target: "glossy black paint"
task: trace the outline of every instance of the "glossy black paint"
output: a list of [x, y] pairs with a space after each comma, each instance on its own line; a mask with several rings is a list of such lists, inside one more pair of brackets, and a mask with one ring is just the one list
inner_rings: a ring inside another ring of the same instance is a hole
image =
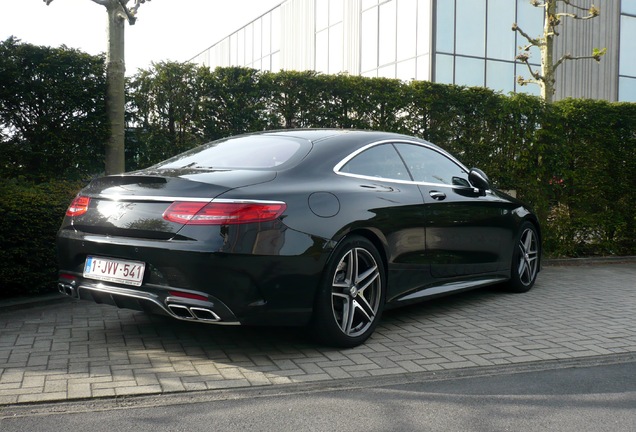
[[[539, 227], [536, 217], [523, 203], [493, 189], [484, 173], [466, 173], [466, 180], [449, 185], [348, 175], [337, 172], [337, 166], [357, 151], [376, 143], [410, 143], [424, 146], [450, 158], [446, 153], [429, 143], [411, 137], [380, 132], [329, 130], [291, 130], [259, 133], [255, 135], [299, 141], [300, 151], [286, 163], [271, 168], [231, 169], [203, 168], [163, 169], [155, 167], [133, 173], [94, 180], [80, 193], [92, 199], [86, 215], [65, 218], [57, 238], [62, 291], [77, 297], [128, 308], [167, 314], [179, 318], [197, 318], [175, 315], [169, 306], [180, 305], [214, 311], [219, 323], [303, 325], [310, 321], [326, 263], [337, 244], [353, 233], [366, 238], [377, 248], [388, 276], [386, 299], [388, 307], [510, 279], [513, 250], [520, 225], [526, 220]], [[204, 226], [184, 225], [164, 220], [162, 214], [174, 200], [183, 199], [281, 201], [288, 205], [283, 215], [275, 221], [237, 225]], [[142, 261], [147, 267], [143, 285], [137, 289], [83, 278], [82, 269], [87, 255]], [[174, 290], [203, 296], [207, 300], [176, 297], [169, 292]]]

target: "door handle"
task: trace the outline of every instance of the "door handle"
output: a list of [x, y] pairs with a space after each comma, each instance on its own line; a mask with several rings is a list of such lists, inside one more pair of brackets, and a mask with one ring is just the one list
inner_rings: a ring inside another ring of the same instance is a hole
[[438, 191], [430, 191], [429, 194], [433, 199], [438, 200], [440, 201], [445, 199], [446, 198], [446, 194], [442, 192]]

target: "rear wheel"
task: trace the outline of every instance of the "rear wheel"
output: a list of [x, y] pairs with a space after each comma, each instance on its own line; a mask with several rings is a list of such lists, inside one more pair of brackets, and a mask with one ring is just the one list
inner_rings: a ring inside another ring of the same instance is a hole
[[384, 306], [385, 290], [385, 274], [381, 259], [374, 245], [364, 237], [352, 236], [341, 242], [336, 249], [326, 267], [318, 296], [312, 324], [313, 335], [321, 342], [338, 347], [354, 347], [364, 342], [373, 332], [379, 320]]
[[530, 290], [534, 284], [538, 275], [540, 258], [539, 239], [537, 231], [534, 225], [529, 222], [524, 222], [521, 227], [514, 246], [512, 261], [511, 278], [506, 287], [508, 291], [521, 293]]

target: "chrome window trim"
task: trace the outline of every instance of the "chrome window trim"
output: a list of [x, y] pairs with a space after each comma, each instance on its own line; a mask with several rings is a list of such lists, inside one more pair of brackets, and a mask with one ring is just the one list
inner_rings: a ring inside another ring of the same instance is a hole
[[253, 204], [286, 204], [282, 201], [266, 200], [240, 199], [218, 199], [207, 197], [186, 197], [164, 196], [127, 195], [111, 194], [100, 194], [96, 196], [96, 198], [120, 202], [139, 202], [143, 201], [150, 202], [162, 202], [169, 203], [177, 201], [184, 202], [232, 203]]
[[351, 153], [334, 166], [333, 170], [335, 174], [347, 177], [369, 180], [379, 180], [402, 184], [411, 184], [438, 187], [445, 187], [453, 189], [469, 189], [462, 186], [430, 182], [420, 182], [412, 180], [401, 180], [382, 177], [361, 175], [362, 174], [346, 173], [340, 171], [344, 165], [361, 153], [375, 146], [386, 144], [406, 144], [417, 145], [433, 151], [449, 159], [460, 167], [468, 176], [469, 170], [463, 164], [449, 153], [431, 144], [422, 142], [402, 139], [386, 139], [368, 144]]

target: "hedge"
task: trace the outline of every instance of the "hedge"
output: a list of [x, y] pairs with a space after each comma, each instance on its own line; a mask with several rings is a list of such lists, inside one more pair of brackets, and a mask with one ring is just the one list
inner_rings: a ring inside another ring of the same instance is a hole
[[[417, 81], [407, 82], [392, 79], [286, 71], [267, 73], [245, 68], [218, 68], [214, 70], [189, 64], [159, 63], [128, 81], [126, 152], [128, 169], [143, 168], [196, 145], [228, 135], [259, 130], [301, 127], [323, 127], [372, 129], [398, 132], [422, 137], [450, 151], [470, 167], [481, 167], [500, 189], [512, 190], [535, 209], [542, 223], [546, 257], [569, 257], [636, 254], [636, 191], [636, 104], [570, 99], [547, 105], [536, 97], [521, 94], [506, 96], [484, 88], [471, 88]], [[26, 294], [53, 289], [55, 276], [54, 238], [65, 208], [81, 184], [66, 181], [74, 177], [64, 174], [49, 183], [42, 182], [42, 173], [24, 168], [31, 146], [20, 135], [0, 135], [0, 152], [5, 158], [0, 163], [0, 210], [4, 216], [0, 257], [0, 296]], [[105, 143], [102, 126], [87, 135], [85, 121], [72, 117], [74, 112], [59, 114], [70, 137], [84, 135], [94, 162]], [[61, 158], [69, 170], [85, 178], [100, 173], [80, 171], [90, 165], [82, 159], [75, 160], [72, 151]], [[30, 133], [44, 137], [47, 125], [35, 122]], [[12, 131], [11, 116], [4, 116], [1, 132]], [[23, 152], [21, 159], [12, 160], [12, 151]], [[8, 180], [19, 172], [22, 180]], [[94, 94], [86, 99], [100, 100]]]

